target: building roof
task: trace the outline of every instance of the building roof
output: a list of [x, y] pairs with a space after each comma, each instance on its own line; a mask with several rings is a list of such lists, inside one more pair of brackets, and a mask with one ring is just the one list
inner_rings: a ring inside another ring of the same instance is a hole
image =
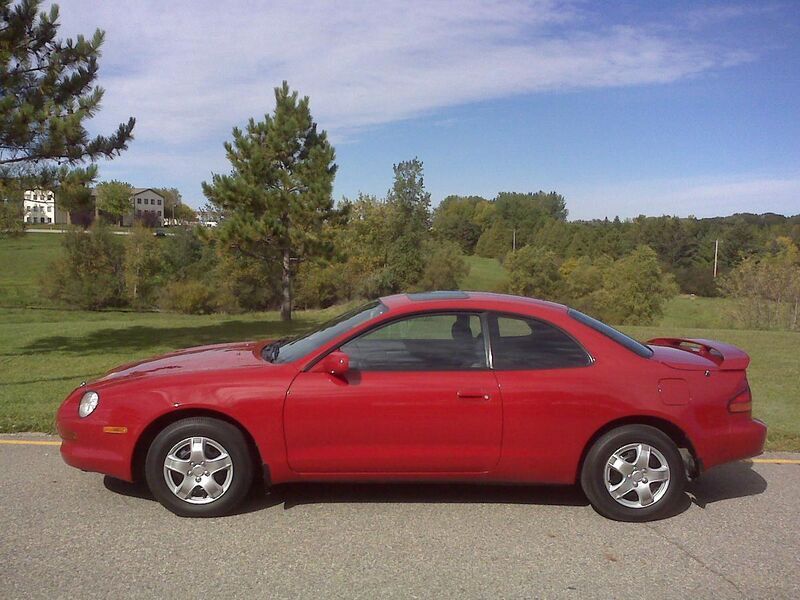
[[132, 190], [132, 194], [130, 195], [137, 195], [146, 191], [151, 191], [155, 194], [165, 200], [164, 196], [154, 189], [152, 188], [133, 188]]
[[[153, 188], [132, 188], [131, 197], [142, 193], [146, 191], [150, 191], [165, 200], [165, 197]], [[94, 197], [96, 196], [96, 187], [91, 189], [91, 196]]]

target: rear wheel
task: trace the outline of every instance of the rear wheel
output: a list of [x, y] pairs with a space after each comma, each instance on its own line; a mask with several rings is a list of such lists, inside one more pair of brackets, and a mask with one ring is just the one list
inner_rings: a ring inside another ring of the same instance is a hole
[[686, 483], [686, 474], [682, 458], [676, 445], [668, 436], [658, 429], [644, 425], [628, 425], [611, 430], [599, 438], [590, 449], [585, 459], [581, 474], [581, 485], [592, 505], [599, 513], [611, 519], [623, 521], [647, 521], [671, 516], [682, 499]]
[[196, 417], [178, 421], [168, 426], [156, 436], [148, 451], [145, 464], [145, 475], [150, 490], [163, 506], [181, 516], [210, 517], [229, 513], [240, 503], [250, 489], [253, 479], [252, 460], [244, 437], [238, 428], [226, 422], [204, 417]]

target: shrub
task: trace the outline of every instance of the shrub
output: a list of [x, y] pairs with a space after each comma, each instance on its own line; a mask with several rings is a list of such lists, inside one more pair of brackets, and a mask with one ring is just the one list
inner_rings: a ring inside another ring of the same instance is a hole
[[157, 288], [157, 280], [161, 266], [161, 246], [151, 231], [137, 224], [125, 240], [124, 278], [125, 278], [126, 293], [132, 305], [137, 306], [146, 306], [152, 302], [155, 289]]
[[678, 289], [673, 276], [662, 271], [655, 251], [647, 246], [640, 246], [621, 259], [614, 262], [604, 270], [602, 289], [591, 296], [591, 301], [598, 317], [616, 324], [641, 325], [651, 324], [663, 314], [663, 307], [666, 300], [677, 294]]
[[162, 291], [159, 305], [166, 310], [187, 314], [206, 314], [214, 311], [216, 304], [214, 291], [202, 282], [196, 281], [174, 281], [167, 284]]
[[713, 270], [711, 265], [705, 264], [694, 264], [687, 267], [675, 269], [675, 277], [681, 291], [685, 293], [708, 297], [719, 296], [719, 291], [715, 280], [713, 277]]
[[424, 253], [427, 258], [422, 276], [417, 286], [421, 290], [439, 290], [458, 289], [460, 281], [469, 274], [469, 268], [457, 243], [448, 241], [442, 241], [438, 243], [429, 242], [424, 245]]
[[540, 298], [557, 299], [559, 294], [560, 282], [559, 265], [557, 257], [552, 251], [532, 246], [527, 246], [508, 255], [506, 262], [508, 277], [507, 288], [510, 293], [520, 295]]
[[329, 264], [311, 262], [301, 264], [295, 279], [295, 303], [297, 308], [326, 308], [338, 302], [347, 300], [349, 295], [346, 290], [344, 273], [345, 265], [341, 263], [333, 263]]
[[9, 202], [3, 201], [0, 197], [0, 237], [7, 236], [11, 237], [23, 234], [25, 230], [24, 215], [21, 202]]
[[750, 257], [743, 260], [736, 269], [722, 279], [720, 287], [727, 296], [735, 300], [736, 319], [746, 328], [780, 328], [794, 330], [800, 329], [800, 251], [788, 237], [781, 237], [777, 239], [777, 246], [772, 253], [761, 258]]
[[210, 281], [218, 291], [217, 297], [219, 309], [225, 312], [237, 312], [277, 308], [280, 304], [280, 289], [281, 277], [278, 260], [264, 261], [219, 247], [218, 252], [219, 263], [213, 273], [200, 278], [201, 281]]
[[85, 309], [95, 309], [124, 306], [126, 302], [124, 280], [124, 247], [119, 237], [111, 234], [105, 227], [97, 226], [88, 232], [74, 231], [65, 234], [62, 244], [63, 253], [51, 266], [42, 281], [43, 294], [54, 300]]
[[175, 227], [170, 231], [173, 235], [167, 237], [162, 240], [162, 267], [161, 271], [163, 278], [171, 280], [181, 280], [190, 279], [201, 280], [205, 277], [210, 277], [216, 268], [219, 261], [218, 257], [213, 246], [203, 241], [198, 234], [199, 229], [192, 227]]
[[513, 243], [513, 231], [498, 220], [489, 228], [482, 233], [475, 247], [475, 253], [479, 256], [493, 258], [501, 258], [511, 251]]

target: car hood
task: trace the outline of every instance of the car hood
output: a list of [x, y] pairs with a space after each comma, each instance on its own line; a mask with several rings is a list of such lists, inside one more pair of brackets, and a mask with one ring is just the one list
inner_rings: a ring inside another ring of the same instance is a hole
[[150, 376], [183, 374], [254, 366], [263, 366], [268, 363], [261, 358], [260, 353], [267, 341], [254, 342], [252, 341], [201, 346], [186, 349], [144, 360], [119, 366], [113, 369], [97, 381], [104, 382]]

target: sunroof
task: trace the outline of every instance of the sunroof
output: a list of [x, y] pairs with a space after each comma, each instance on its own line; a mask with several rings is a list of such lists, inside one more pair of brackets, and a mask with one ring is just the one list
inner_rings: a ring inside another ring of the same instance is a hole
[[467, 293], [460, 291], [433, 291], [431, 292], [411, 293], [407, 294], [408, 298], [413, 301], [443, 300], [456, 299], [465, 299], [469, 297]]

